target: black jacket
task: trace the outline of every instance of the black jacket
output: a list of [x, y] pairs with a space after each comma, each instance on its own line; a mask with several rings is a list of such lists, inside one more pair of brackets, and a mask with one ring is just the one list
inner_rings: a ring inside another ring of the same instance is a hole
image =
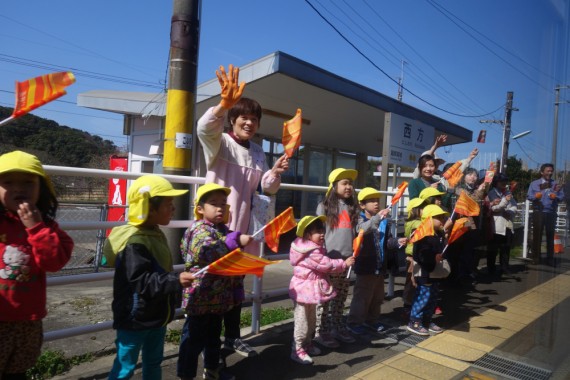
[[173, 319], [175, 310], [180, 303], [180, 297], [182, 290], [177, 273], [167, 271], [161, 267], [155, 258], [144, 244], [128, 244], [118, 255], [116, 260], [113, 293], [114, 297], [112, 307], [114, 320], [113, 329], [140, 330], [165, 326]]
[[427, 236], [414, 243], [413, 254], [414, 261], [415, 261], [421, 266], [421, 275], [419, 283], [421, 284], [425, 283], [429, 283], [434, 280], [429, 278], [429, 273], [435, 269], [436, 261], [436, 254], [442, 253], [444, 246], [444, 236], [436, 234], [435, 236]]

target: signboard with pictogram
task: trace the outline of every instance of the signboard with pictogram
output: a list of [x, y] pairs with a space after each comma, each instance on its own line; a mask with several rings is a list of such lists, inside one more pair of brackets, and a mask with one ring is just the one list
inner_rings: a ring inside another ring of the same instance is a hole
[[[109, 180], [108, 203], [108, 208], [107, 221], [125, 221], [126, 199], [126, 195], [127, 179], [112, 178]], [[128, 171], [128, 158], [114, 155], [110, 157], [110, 170], [119, 171]], [[107, 236], [110, 232], [110, 228], [107, 232]]]

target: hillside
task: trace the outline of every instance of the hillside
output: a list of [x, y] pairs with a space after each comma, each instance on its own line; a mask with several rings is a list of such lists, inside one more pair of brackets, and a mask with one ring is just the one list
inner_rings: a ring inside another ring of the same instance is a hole
[[[26, 151], [37, 155], [44, 164], [80, 167], [96, 167], [96, 162], [107, 164], [109, 156], [118, 152], [118, 148], [113, 142], [80, 130], [60, 125], [55, 121], [28, 114], [0, 127], [0, 153], [5, 153], [17, 149]], [[0, 107], [0, 121], [11, 115], [13, 109], [5, 107]]]
[[[80, 130], [60, 125], [55, 121], [28, 114], [0, 127], [0, 154], [16, 150], [22, 150], [37, 156], [44, 165], [48, 165], [108, 169], [110, 155], [121, 153], [119, 149], [113, 142]], [[95, 201], [106, 199], [107, 179], [82, 177], [54, 176], [53, 181], [60, 200], [72, 200]], [[12, 108], [0, 107], [0, 121], [12, 115]]]

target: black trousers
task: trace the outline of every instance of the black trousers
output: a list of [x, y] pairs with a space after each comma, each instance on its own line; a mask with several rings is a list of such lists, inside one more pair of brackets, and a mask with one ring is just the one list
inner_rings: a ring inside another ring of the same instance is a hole
[[532, 249], [532, 255], [533, 259], [537, 264], [540, 260], [541, 248], [543, 229], [546, 233], [547, 256], [548, 260], [552, 260], [554, 253], [554, 236], [555, 226], [557, 215], [555, 213], [535, 211], [533, 214], [533, 224]]
[[500, 269], [504, 272], [509, 272], [509, 264], [510, 252], [513, 235], [511, 230], [507, 228], [506, 231], [506, 235], [494, 234], [492, 239], [489, 243], [487, 247], [487, 266], [489, 274], [494, 274], [496, 269], [496, 260], [497, 252], [499, 252], [499, 257]]

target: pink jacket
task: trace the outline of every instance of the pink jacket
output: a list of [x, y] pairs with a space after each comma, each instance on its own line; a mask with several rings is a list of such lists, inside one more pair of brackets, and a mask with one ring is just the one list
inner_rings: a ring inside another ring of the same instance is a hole
[[[238, 144], [227, 134], [223, 132], [224, 117], [216, 118], [210, 108], [199, 120], [197, 124], [197, 134], [203, 149], [207, 168], [206, 183], [215, 183], [232, 189], [228, 197], [228, 203], [231, 215], [228, 227], [233, 231], [239, 231], [247, 234], [250, 221], [251, 199], [259, 184], [265, 193], [274, 194], [278, 191], [280, 184], [280, 177], [274, 177], [268, 167], [266, 157], [262, 147], [250, 141], [250, 148], [248, 149]], [[259, 242], [254, 241], [245, 248], [246, 252], [254, 254], [258, 252]]]
[[290, 254], [290, 261], [294, 268], [293, 276], [290, 283], [289, 290], [290, 297], [296, 302], [310, 304], [317, 304], [325, 302], [335, 297], [336, 293], [329, 280], [328, 273], [340, 273], [347, 269], [343, 259], [332, 259], [328, 257], [325, 248], [310, 241], [298, 237], [291, 245]]

